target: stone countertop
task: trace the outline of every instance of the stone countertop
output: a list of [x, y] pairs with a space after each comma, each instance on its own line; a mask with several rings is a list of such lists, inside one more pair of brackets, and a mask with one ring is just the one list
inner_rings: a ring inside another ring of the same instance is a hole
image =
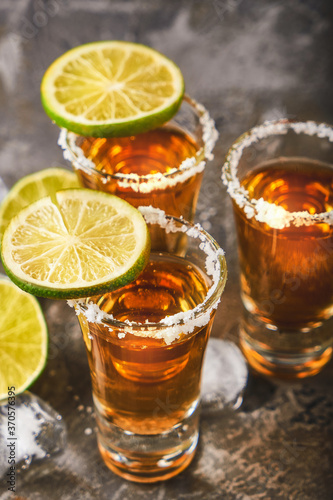
[[[226, 251], [229, 271], [228, 283], [213, 328], [212, 336], [235, 340], [240, 309], [236, 243], [230, 202], [220, 180], [221, 165], [228, 146], [243, 132], [266, 119], [285, 117], [333, 122], [331, 41], [332, 2], [322, 0], [213, 0], [125, 1], [97, 0], [1, 0], [0, 5], [0, 176], [9, 187], [23, 175], [51, 166], [66, 166], [57, 143], [58, 130], [43, 112], [39, 97], [39, 84], [44, 71], [55, 58], [73, 46], [95, 40], [122, 39], [151, 45], [178, 63], [185, 77], [187, 92], [207, 107], [216, 121], [220, 136], [215, 152], [215, 160], [207, 167], [198, 205], [197, 218]], [[316, 378], [292, 384], [270, 382], [251, 373], [242, 404], [238, 410], [204, 411], [201, 420], [201, 436], [195, 459], [187, 470], [168, 482], [152, 485], [139, 485], [127, 482], [112, 474], [103, 463], [97, 451], [88, 366], [78, 324], [72, 309], [62, 301], [41, 300], [50, 332], [49, 360], [43, 373], [31, 389], [62, 415], [68, 433], [67, 444], [63, 452], [19, 472], [17, 479], [16, 498], [21, 500], [156, 500], [197, 499], [222, 500], [274, 499], [327, 500], [332, 498], [333, 484], [332, 460], [333, 370], [332, 361]], [[0, 500], [15, 498], [0, 482]]]

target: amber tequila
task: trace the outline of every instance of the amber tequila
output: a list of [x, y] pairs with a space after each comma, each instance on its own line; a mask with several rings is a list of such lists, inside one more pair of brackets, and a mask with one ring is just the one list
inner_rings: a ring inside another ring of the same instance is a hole
[[[246, 193], [246, 198], [232, 197], [237, 231], [241, 280], [241, 293], [245, 311], [241, 329], [241, 345], [251, 365], [265, 374], [286, 377], [301, 377], [317, 373], [332, 355], [332, 336], [330, 324], [333, 313], [333, 230], [331, 215], [333, 208], [333, 165], [308, 157], [282, 156], [261, 161], [240, 177], [240, 192]], [[285, 139], [289, 147], [292, 139], [283, 135], [277, 141], [283, 143]], [[258, 157], [263, 157], [263, 151], [259, 150]], [[269, 143], [264, 146], [269, 149]]]
[[[216, 304], [224, 286], [226, 275], [225, 264], [215, 243], [211, 240], [198, 239], [197, 244], [207, 245], [208, 254], [197, 248], [194, 255], [193, 241], [186, 245], [186, 255], [178, 255], [174, 251], [152, 252], [149, 264], [136, 281], [121, 289], [103, 296], [89, 299], [77, 309], [86, 346], [92, 378], [93, 394], [99, 430], [99, 448], [106, 463], [112, 470], [126, 478], [143, 482], [149, 482], [170, 477], [178, 473], [189, 464], [195, 452], [198, 436], [198, 418], [201, 370], [205, 349], [212, 325]], [[96, 306], [104, 315], [102, 321], [87, 321]], [[216, 276], [207, 274], [206, 263], [209, 254], [215, 261], [210, 271]], [[164, 240], [170, 248], [176, 244], [175, 233], [167, 233], [171, 238]], [[209, 306], [206, 300], [211, 295]], [[179, 228], [185, 224], [177, 222]], [[212, 285], [216, 291], [212, 295]]]

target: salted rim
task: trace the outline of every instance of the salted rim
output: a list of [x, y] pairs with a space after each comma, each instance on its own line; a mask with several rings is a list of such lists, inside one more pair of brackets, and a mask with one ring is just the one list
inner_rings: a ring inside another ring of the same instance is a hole
[[200, 242], [199, 247], [206, 255], [205, 267], [207, 273], [211, 278], [212, 282], [203, 301], [191, 310], [167, 316], [156, 323], [147, 321], [145, 323], [133, 322], [127, 320], [123, 322], [116, 319], [112, 315], [101, 310], [99, 306], [92, 302], [86, 303], [87, 299], [68, 300], [68, 304], [75, 309], [78, 316], [81, 312], [89, 322], [100, 324], [107, 322], [113, 323], [107, 327], [112, 331], [112, 326], [122, 330], [118, 335], [119, 339], [125, 337], [126, 332], [142, 337], [151, 337], [164, 340], [166, 344], [170, 344], [182, 334], [188, 335], [197, 327], [202, 327], [209, 322], [212, 311], [217, 308], [225, 285], [227, 274], [224, 252], [213, 238], [198, 224], [193, 224], [178, 218], [166, 215], [162, 210], [150, 206], [138, 208], [148, 224], [156, 224], [165, 229], [166, 233], [173, 232], [181, 232], [192, 238], [198, 238]]
[[307, 211], [291, 212], [270, 202], [265, 201], [262, 197], [258, 199], [250, 198], [249, 192], [241, 185], [237, 175], [238, 164], [244, 149], [263, 139], [273, 135], [284, 135], [291, 129], [297, 134], [305, 134], [311, 136], [315, 135], [319, 138], [326, 138], [333, 143], [333, 127], [324, 123], [317, 123], [313, 121], [299, 122], [293, 122], [286, 119], [281, 119], [274, 121], [266, 121], [261, 125], [253, 128], [239, 137], [229, 150], [224, 164], [222, 168], [222, 181], [227, 187], [227, 191], [241, 209], [243, 209], [245, 214], [248, 219], [255, 217], [256, 220], [267, 224], [271, 227], [277, 229], [288, 227], [292, 224], [297, 227], [302, 226], [308, 226], [314, 223], [322, 223], [333, 224], [333, 210], [328, 212], [323, 212], [319, 214], [311, 214]]
[[205, 167], [206, 161], [211, 160], [215, 157], [212, 152], [218, 137], [218, 133], [215, 127], [215, 123], [204, 106], [185, 94], [183, 101], [187, 102], [197, 112], [202, 129], [202, 137], [203, 145], [194, 156], [185, 159], [178, 168], [174, 168], [166, 174], [158, 173], [153, 174], [139, 175], [134, 173], [124, 174], [121, 173], [109, 174], [104, 173], [96, 169], [94, 162], [84, 156], [83, 150], [75, 143], [78, 135], [65, 129], [61, 129], [57, 144], [63, 149], [63, 155], [66, 160], [70, 161], [75, 169], [82, 170], [90, 176], [92, 172], [101, 176], [101, 179], [104, 184], [108, 183], [112, 178], [117, 180], [120, 187], [129, 188], [137, 192], [150, 192], [156, 189], [163, 189], [167, 187], [172, 187], [178, 183], [183, 182], [194, 175], [203, 171]]

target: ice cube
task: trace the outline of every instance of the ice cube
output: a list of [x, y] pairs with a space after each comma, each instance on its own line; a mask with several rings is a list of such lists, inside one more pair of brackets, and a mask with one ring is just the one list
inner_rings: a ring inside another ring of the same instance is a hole
[[201, 397], [203, 409], [222, 409], [225, 407], [231, 407], [238, 408], [242, 401], [242, 396], [247, 383], [248, 375], [247, 365], [243, 356], [240, 350], [233, 342], [214, 338], [210, 338], [208, 343], [204, 362], [201, 389]]
[[52, 407], [37, 396], [27, 391], [15, 397], [15, 405], [9, 407], [16, 410], [9, 412], [16, 417], [10, 420], [12, 425], [8, 426], [9, 419], [8, 406], [7, 404], [0, 405], [0, 477], [2, 477], [10, 466], [8, 462], [10, 450], [13, 450], [12, 456], [15, 460], [15, 468], [28, 468], [32, 462], [50, 457], [50, 456], [60, 452], [64, 449], [66, 441], [66, 428], [61, 416]]

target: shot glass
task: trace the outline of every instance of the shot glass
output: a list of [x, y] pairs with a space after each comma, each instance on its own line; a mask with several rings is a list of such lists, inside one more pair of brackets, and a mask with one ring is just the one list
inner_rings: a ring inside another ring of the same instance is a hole
[[174, 118], [162, 127], [134, 136], [119, 138], [92, 138], [79, 136], [64, 129], [60, 134], [58, 143], [63, 149], [65, 159], [70, 161], [83, 186], [111, 193], [124, 199], [134, 206], [151, 206], [162, 209], [168, 214], [178, 217], [183, 216], [186, 220], [193, 221], [198, 197], [206, 162], [213, 158], [212, 151], [218, 136], [215, 126], [206, 109], [186, 95], [181, 106]]
[[[168, 216], [158, 209], [144, 207], [140, 208], [150, 228], [157, 224], [164, 233], [164, 249], [152, 250], [149, 263], [137, 280], [121, 289], [105, 295], [72, 302], [78, 315], [87, 351], [92, 381], [93, 397], [98, 428], [98, 446], [106, 465], [117, 474], [129, 480], [140, 482], [153, 482], [170, 478], [183, 470], [193, 458], [198, 440], [198, 428], [201, 372], [203, 359], [215, 312], [225, 285], [227, 273], [224, 254], [215, 241], [203, 230], [183, 220]], [[183, 243], [180, 251], [179, 238], [181, 234]]]
[[318, 373], [332, 356], [333, 330], [333, 176], [332, 153], [333, 127], [322, 123], [289, 121], [285, 119], [266, 123], [256, 127], [243, 135], [231, 146], [224, 165], [222, 178], [232, 199], [237, 233], [240, 270], [241, 296], [244, 307], [240, 328], [240, 345], [250, 365], [261, 374], [286, 378], [301, 378]]
[[[135, 136], [109, 139], [101, 138], [97, 139], [80, 136], [62, 129], [58, 141], [64, 152], [64, 158], [70, 161], [83, 186], [112, 193], [124, 199], [134, 206], [151, 206], [162, 209], [166, 213], [193, 222], [202, 179], [207, 162], [213, 159], [213, 151], [218, 135], [215, 125], [208, 112], [202, 105], [186, 95], [177, 114], [165, 125], [149, 132]], [[206, 366], [216, 366], [216, 354], [218, 350], [222, 361], [225, 351], [225, 344], [216, 342], [213, 349], [208, 350]], [[151, 238], [156, 251], [159, 247], [163, 252], [165, 232], [155, 225], [151, 229]], [[219, 377], [220, 389], [214, 400], [219, 399], [219, 407], [226, 404], [225, 393], [230, 391], [224, 387], [225, 377]], [[211, 405], [212, 399], [208, 386], [204, 385], [202, 397]], [[226, 365], [219, 363], [216, 375], [224, 370]], [[181, 244], [182, 239], [180, 236], [177, 243]]]

